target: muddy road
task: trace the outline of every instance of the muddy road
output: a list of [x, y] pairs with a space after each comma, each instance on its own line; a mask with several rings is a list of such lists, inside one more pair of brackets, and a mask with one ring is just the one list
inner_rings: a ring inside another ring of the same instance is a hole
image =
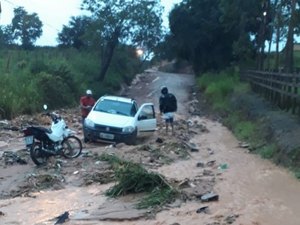
[[[186, 74], [172, 74], [151, 70], [137, 77], [132, 86], [123, 90], [123, 94], [133, 97], [140, 103], [147, 102], [153, 102], [157, 105], [161, 86], [166, 85], [172, 93], [176, 95], [179, 107], [176, 116], [176, 130], [175, 135], [165, 134], [162, 122], [158, 113], [158, 131], [151, 138], [140, 141], [138, 146], [117, 145], [116, 147], [99, 143], [85, 144], [84, 153], [80, 158], [69, 161], [62, 159], [53, 159], [46, 168], [36, 168], [24, 150], [20, 151], [28, 163], [24, 165], [17, 163], [6, 164], [3, 152], [9, 150], [16, 151], [22, 147], [23, 140], [18, 133], [12, 131], [1, 134], [0, 163], [0, 224], [31, 225], [55, 224], [57, 216], [68, 210], [70, 219], [63, 224], [69, 225], [84, 224], [148, 224], [159, 225], [184, 224], [223, 225], [227, 224], [250, 225], [300, 225], [300, 183], [286, 170], [278, 167], [269, 162], [249, 153], [246, 148], [242, 148], [237, 140], [228, 129], [218, 122], [201, 115], [201, 108], [196, 107], [197, 100], [193, 98], [194, 76]], [[177, 200], [150, 217], [147, 210], [136, 210], [132, 204], [139, 196], [126, 196], [116, 199], [105, 197], [104, 192], [113, 185], [110, 172], [106, 164], [90, 155], [104, 152], [117, 155], [140, 163], [153, 171], [160, 173], [169, 180], [176, 180], [182, 184], [187, 184], [186, 193], [190, 193], [193, 197]], [[217, 201], [203, 202], [194, 196], [201, 190], [206, 189], [218, 195]], [[81, 132], [79, 112], [75, 110], [68, 121], [71, 126]], [[184, 140], [196, 146], [197, 151], [188, 150], [183, 158], [183, 148], [181, 144]], [[167, 153], [163, 156], [155, 157], [145, 150], [145, 146], [151, 146], [159, 149], [160, 154]], [[96, 183], [90, 175], [100, 174]], [[52, 181], [48, 186], [41, 188], [45, 182]], [[165, 140], [162, 144], [156, 142], [157, 138]], [[107, 178], [104, 183], [100, 181], [103, 177]], [[206, 211], [198, 210], [206, 206]], [[187, 128], [187, 120], [191, 126]], [[173, 145], [173, 150], [167, 147]], [[182, 150], [179, 155], [177, 149]], [[165, 162], [167, 156], [169, 164]]]

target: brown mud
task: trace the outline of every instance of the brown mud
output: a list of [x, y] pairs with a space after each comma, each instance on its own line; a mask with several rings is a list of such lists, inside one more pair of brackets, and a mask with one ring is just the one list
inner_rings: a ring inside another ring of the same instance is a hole
[[[164, 73], [153, 69], [139, 75], [130, 87], [123, 89], [122, 94], [136, 98], [139, 104], [146, 102], [153, 102], [157, 105], [161, 85], [167, 85], [170, 91], [175, 94], [179, 103], [179, 107], [176, 117], [176, 128], [175, 135], [166, 134], [161, 119], [158, 113], [158, 130], [152, 137], [140, 140], [138, 145], [134, 146], [119, 144], [115, 146], [98, 143], [85, 144], [83, 155], [76, 159], [68, 160], [59, 157], [51, 159], [46, 167], [35, 167], [23, 145], [23, 140], [20, 132], [1, 128], [0, 145], [0, 224], [54, 224], [57, 217], [68, 210], [70, 219], [64, 224], [153, 224], [157, 225], [186, 224], [221, 225], [230, 224], [257, 225], [299, 225], [300, 205], [300, 183], [287, 171], [269, 162], [249, 153], [247, 149], [242, 147], [237, 139], [233, 136], [229, 130], [220, 123], [202, 115], [193, 91], [194, 79], [193, 75]], [[136, 210], [134, 204], [141, 195], [132, 195], [114, 199], [106, 197], [104, 193], [113, 185], [114, 175], [109, 164], [98, 159], [101, 153], [114, 154], [123, 159], [139, 163], [149, 170], [162, 174], [169, 181], [177, 184], [183, 195], [175, 201], [154, 212], [150, 210]], [[71, 127], [81, 136], [81, 129], [79, 113], [78, 109], [60, 111]], [[9, 122], [13, 128], [29, 122], [47, 125], [48, 121], [43, 121], [37, 116], [32, 122], [30, 117], [23, 117]], [[211, 192], [217, 195], [216, 201], [206, 202], [201, 201], [201, 195]]]

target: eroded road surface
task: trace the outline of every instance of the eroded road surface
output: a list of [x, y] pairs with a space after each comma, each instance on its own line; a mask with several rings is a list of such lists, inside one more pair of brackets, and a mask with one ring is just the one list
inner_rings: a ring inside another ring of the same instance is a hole
[[[29, 159], [27, 164], [6, 164], [3, 155], [0, 161], [0, 224], [31, 225], [55, 224], [57, 216], [69, 211], [69, 220], [65, 221], [65, 225], [88, 224], [114, 224], [193, 225], [223, 225], [227, 224], [250, 225], [300, 225], [300, 182], [294, 178], [292, 174], [255, 155], [249, 154], [246, 148], [241, 148], [238, 140], [233, 136], [229, 130], [217, 121], [213, 121], [201, 114], [201, 108], [197, 108], [197, 101], [193, 92], [194, 79], [193, 75], [164, 73], [154, 69], [141, 74], [123, 94], [133, 97], [140, 103], [147, 102], [155, 102], [158, 118], [158, 131], [153, 137], [141, 141], [138, 146], [117, 145], [116, 147], [97, 143], [84, 145], [84, 154], [80, 157], [71, 161], [53, 159], [46, 168], [37, 168]], [[159, 173], [169, 180], [175, 180], [188, 186], [184, 190], [186, 194], [186, 199], [180, 199], [164, 208], [156, 214], [151, 216], [146, 216], [147, 210], [136, 210], [131, 203], [135, 201], [136, 196], [127, 196], [117, 199], [107, 198], [103, 193], [113, 185], [108, 166], [90, 155], [104, 152], [115, 154], [142, 164], [149, 169]], [[179, 103], [179, 107], [176, 117], [176, 130], [175, 135], [165, 134], [159, 114], [157, 106], [160, 89], [164, 85], [168, 86], [170, 92], [175, 94]], [[22, 144], [22, 139], [19, 134], [11, 132], [1, 137], [2, 146], [0, 150], [0, 154], [7, 150], [18, 150]], [[195, 194], [208, 190], [219, 197], [214, 201], [206, 202], [200, 201]], [[73, 123], [73, 127], [81, 132], [79, 112], [75, 110], [68, 122]], [[189, 142], [194, 148], [187, 149], [182, 146], [182, 142]], [[154, 148], [160, 150], [153, 155], [149, 149]], [[42, 188], [43, 183], [50, 181], [49, 187]], [[156, 143], [157, 138], [163, 139], [163, 143]]]

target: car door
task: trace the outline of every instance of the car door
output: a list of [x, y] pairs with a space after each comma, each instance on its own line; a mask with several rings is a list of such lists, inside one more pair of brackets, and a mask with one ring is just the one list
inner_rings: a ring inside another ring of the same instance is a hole
[[153, 133], [156, 129], [157, 125], [157, 122], [155, 114], [154, 105], [151, 103], [145, 103], [139, 108], [137, 113], [135, 117], [136, 122], [138, 130], [138, 136], [147, 136], [153, 134]]

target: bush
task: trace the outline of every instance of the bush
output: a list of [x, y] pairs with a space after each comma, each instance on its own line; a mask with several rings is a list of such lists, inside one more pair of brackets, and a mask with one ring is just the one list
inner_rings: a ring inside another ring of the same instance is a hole
[[115, 54], [104, 83], [97, 80], [100, 70], [101, 60], [97, 49], [79, 51], [71, 48], [61, 50], [57, 48], [49, 47], [36, 48], [32, 51], [23, 51], [16, 48], [12, 49], [0, 49], [0, 91], [1, 95], [0, 104], [0, 109], [1, 117], [6, 118], [10, 118], [25, 113], [33, 113], [42, 110], [41, 105], [45, 103], [49, 104], [50, 108], [69, 107], [77, 104], [80, 95], [87, 89], [93, 89], [95, 97], [108, 93], [114, 93], [120, 88], [120, 84], [124, 82], [129, 84], [139, 69], [141, 69], [141, 62], [136, 56], [134, 50], [125, 46], [120, 46]]
[[220, 73], [215, 74], [213, 73], [206, 73], [200, 76], [197, 80], [197, 84], [202, 91], [204, 92], [205, 96], [212, 105], [214, 110], [227, 112], [230, 108], [228, 100], [229, 100], [229, 96], [233, 93], [235, 89], [239, 84], [239, 79], [238, 75], [234, 70], [230, 69]]
[[276, 153], [277, 149], [276, 145], [274, 144], [270, 144], [265, 146], [264, 146], [258, 150], [258, 153], [264, 158], [268, 159], [272, 159]]
[[67, 106], [74, 105], [75, 101], [75, 97], [72, 94], [71, 88], [67, 85], [61, 77], [52, 75], [53, 74], [48, 74], [43, 72], [39, 74], [38, 73], [37, 82], [38, 86], [40, 95], [45, 104], [46, 104], [51, 108], [65, 107]]
[[254, 122], [249, 121], [240, 121], [235, 125], [234, 130], [234, 134], [241, 140], [247, 141], [251, 139], [254, 135], [256, 131]]

